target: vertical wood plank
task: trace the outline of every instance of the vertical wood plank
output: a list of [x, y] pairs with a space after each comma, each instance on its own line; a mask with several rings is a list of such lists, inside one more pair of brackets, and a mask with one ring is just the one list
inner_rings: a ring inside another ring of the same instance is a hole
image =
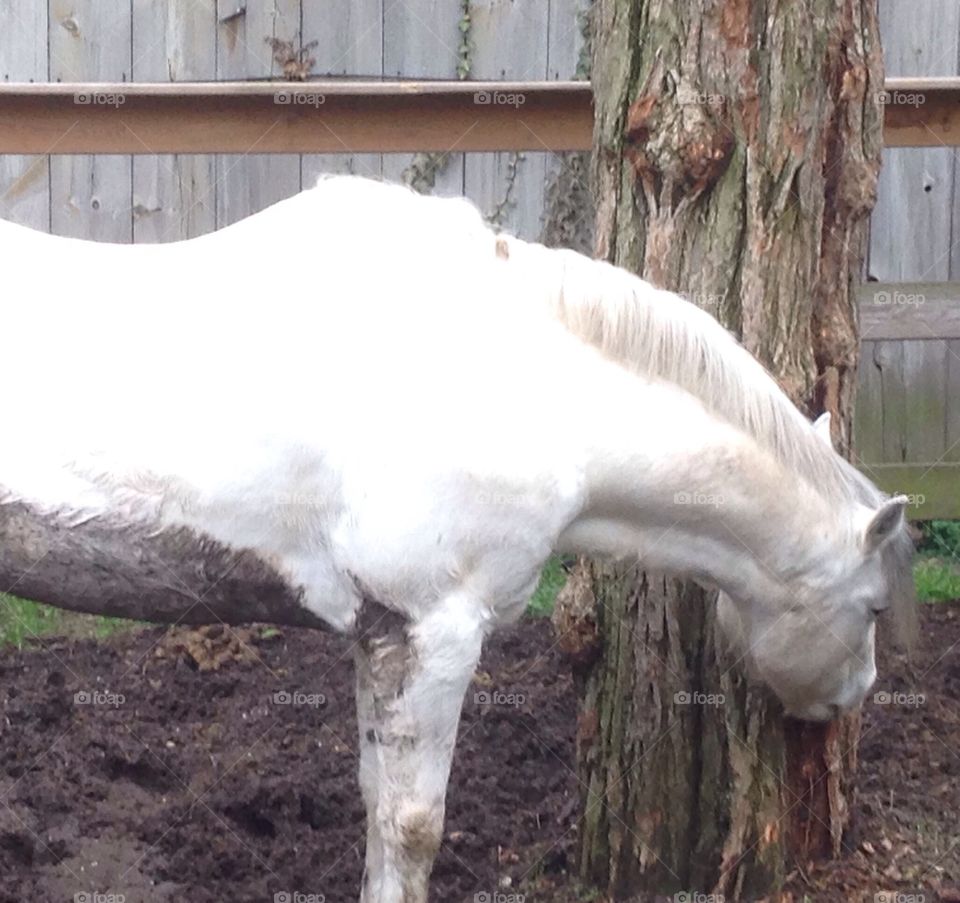
[[947, 364], [948, 351], [946, 342], [939, 340], [907, 340], [903, 342], [903, 376], [905, 392], [909, 401], [906, 408], [906, 430], [905, 455], [907, 461], [931, 464], [940, 460], [946, 450], [946, 424], [948, 413], [946, 390]]
[[310, 53], [316, 59], [315, 74], [332, 77], [345, 76], [379, 78], [383, 70], [383, 31], [384, 0], [329, 0], [319, 3], [306, 1], [303, 10], [303, 33], [305, 43], [316, 41], [317, 45]]
[[[386, 77], [423, 78], [457, 78], [460, 12], [460, 4], [452, 0], [404, 0], [385, 4], [384, 11], [383, 70]], [[449, 196], [460, 196], [463, 192], [463, 153], [450, 152], [434, 181], [433, 193]], [[410, 154], [388, 154], [383, 156], [383, 176], [394, 181], [401, 181], [409, 167], [423, 163]]]
[[882, 452], [882, 461], [886, 463], [899, 463], [905, 461], [907, 425], [907, 395], [905, 389], [903, 370], [903, 342], [879, 341], [875, 343], [873, 357], [880, 374], [882, 395], [880, 411], [883, 425]]
[[[216, 75], [219, 80], [241, 80], [251, 78], [284, 78], [281, 69], [274, 61], [268, 38], [292, 41], [300, 40], [301, 0], [246, 0], [242, 4], [234, 0], [220, 0], [218, 30]], [[217, 182], [216, 201], [216, 225], [220, 229], [299, 191], [301, 186], [299, 155], [257, 155], [255, 143], [245, 155], [219, 155], [216, 159]]]
[[579, 66], [584, 49], [583, 20], [588, 13], [591, 0], [549, 0], [549, 23], [547, 49], [547, 80], [564, 80], [584, 77], [587, 73], [579, 71]]
[[[48, 76], [47, 40], [48, 30], [47, 3], [14, 4], [4, 11], [4, 28], [0, 30], [0, 76], [6, 81], [46, 81]], [[37, 229], [48, 231], [50, 226], [49, 207], [50, 177], [48, 158], [41, 156], [0, 156], [0, 217]]]
[[[500, 0], [479, 0], [471, 4], [472, 34], [475, 46], [471, 76], [483, 80], [539, 80], [547, 77], [548, 52], [546, 40], [531, 42], [530, 35], [547, 36], [549, 28], [549, 3], [544, 0], [528, 0], [522, 3], [507, 3]], [[484, 215], [496, 225], [523, 237], [536, 238], [540, 233], [548, 153], [500, 153], [468, 154], [465, 161], [464, 193], [477, 203]], [[512, 108], [519, 119], [523, 116], [522, 96], [517, 96]], [[493, 102], [510, 100], [512, 96], [501, 92], [486, 96]]]
[[[135, 157], [133, 163], [133, 210], [134, 242], [164, 242], [191, 238], [214, 230], [216, 226], [215, 182], [216, 176], [215, 157], [211, 155], [158, 155]], [[216, 78], [217, 0], [170, 0], [162, 4], [147, 0], [133, 0], [133, 79], [140, 81], [206, 81]]]
[[870, 464], [883, 462], [883, 393], [882, 372], [875, 358], [875, 347], [878, 343], [871, 341], [863, 341], [861, 345], [859, 377], [854, 419], [853, 442], [856, 463]]
[[[303, 33], [305, 42], [317, 41], [317, 46], [310, 54], [316, 58], [315, 72], [327, 76], [380, 77], [383, 71], [383, 0], [326, 0], [322, 3], [305, 2], [303, 9]], [[321, 173], [349, 173], [376, 178], [382, 175], [381, 154], [345, 154], [304, 155], [302, 159], [302, 179], [304, 188], [312, 187]], [[322, 116], [322, 107], [317, 113]]]
[[[131, 195], [132, 161], [129, 156], [64, 156], [51, 158], [51, 230], [58, 234], [114, 242], [132, 241], [132, 210]], [[49, 25], [50, 75], [53, 81], [124, 82], [131, 79], [131, 0], [51, 0]], [[118, 116], [123, 107], [114, 104]]]

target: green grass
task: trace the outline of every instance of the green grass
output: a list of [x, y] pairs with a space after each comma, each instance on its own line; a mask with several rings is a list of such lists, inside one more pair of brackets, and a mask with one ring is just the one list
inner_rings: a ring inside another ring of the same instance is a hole
[[924, 527], [924, 538], [921, 544], [921, 550], [931, 552], [935, 554], [950, 557], [960, 562], [960, 521], [932, 521]]
[[960, 598], [960, 569], [935, 558], [922, 558], [914, 565], [914, 575], [917, 597], [922, 601], [946, 601]]
[[7, 595], [0, 595], [0, 646], [11, 646], [22, 647], [24, 643], [34, 637], [55, 633], [62, 614], [59, 610]]
[[21, 648], [32, 640], [53, 635], [65, 635], [98, 638], [104, 638], [117, 631], [137, 623], [123, 619], [77, 614], [0, 593], [0, 648], [11, 646]]
[[922, 601], [938, 602], [960, 598], [960, 521], [932, 521], [923, 527], [923, 538], [919, 545], [919, 555], [914, 567], [914, 576], [918, 599]]
[[528, 605], [527, 612], [531, 617], [549, 617], [553, 611], [557, 595], [566, 582], [567, 573], [560, 558], [552, 557], [547, 563], [541, 575], [538, 587]]

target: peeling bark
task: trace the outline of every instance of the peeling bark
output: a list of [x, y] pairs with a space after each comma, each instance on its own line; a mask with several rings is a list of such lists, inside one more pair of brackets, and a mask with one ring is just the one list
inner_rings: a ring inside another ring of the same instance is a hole
[[[847, 452], [858, 339], [854, 293], [880, 163], [882, 78], [876, 0], [596, 0], [592, 81], [596, 108], [594, 171], [597, 255], [684, 295], [720, 318], [775, 375], [793, 400], [811, 416], [830, 410], [836, 445]], [[586, 789], [580, 853], [582, 874], [617, 899], [645, 891], [699, 890], [744, 900], [766, 895], [779, 884], [790, 862], [839, 853], [849, 815], [858, 723], [855, 718], [820, 728], [786, 721], [763, 689], [749, 686], [724, 652], [715, 632], [713, 601], [698, 588], [631, 568], [582, 562], [577, 580], [597, 597], [595, 613], [563, 599], [558, 616], [570, 631], [581, 694], [578, 745], [580, 776]], [[677, 703], [674, 695], [693, 692], [726, 699], [723, 705]]]

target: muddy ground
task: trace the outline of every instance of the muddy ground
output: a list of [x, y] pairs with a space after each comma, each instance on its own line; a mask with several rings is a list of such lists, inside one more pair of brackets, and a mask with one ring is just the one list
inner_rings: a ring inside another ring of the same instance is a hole
[[[352, 662], [346, 640], [307, 631], [256, 629], [241, 633], [246, 649], [227, 634], [168, 633], [152, 628], [104, 640], [53, 640], [0, 658], [0, 903], [62, 900], [139, 901], [355, 901], [362, 870], [363, 815], [357, 782]], [[575, 700], [546, 621], [527, 622], [491, 641], [465, 706], [449, 797], [445, 839], [432, 881], [433, 902], [496, 900], [495, 894], [524, 894], [526, 903], [571, 903], [588, 899], [571, 877], [576, 838], [577, 783], [574, 771]], [[896, 656], [882, 658], [879, 691], [891, 693], [891, 702], [866, 705], [856, 848], [843, 861], [794, 873], [787, 899], [874, 901], [877, 893], [925, 894], [925, 903], [949, 899], [960, 883], [960, 668], [960, 603], [926, 607], [922, 643], [912, 668]], [[475, 693], [499, 699], [498, 705], [476, 701]], [[906, 703], [894, 693], [925, 695]]]

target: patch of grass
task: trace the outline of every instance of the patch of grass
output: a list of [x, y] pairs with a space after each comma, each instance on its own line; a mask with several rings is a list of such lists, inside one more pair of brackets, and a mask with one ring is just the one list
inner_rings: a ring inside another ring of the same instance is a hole
[[75, 616], [88, 622], [91, 633], [98, 638], [103, 639], [119, 631], [137, 626], [141, 626], [147, 622], [133, 621], [128, 619], [115, 617], [84, 615]]
[[567, 573], [561, 558], [557, 557], [551, 557], [543, 569], [538, 587], [528, 605], [527, 614], [533, 617], [549, 617], [553, 611], [557, 595], [566, 583]]
[[102, 639], [118, 631], [139, 623], [124, 619], [80, 614], [61, 610], [53, 607], [0, 593], [0, 648], [10, 646], [21, 648], [33, 639], [54, 635], [67, 635], [75, 637], [89, 637]]
[[960, 562], [960, 521], [931, 521], [924, 527], [924, 537], [921, 548], [934, 554], [953, 558]]
[[35, 636], [43, 636], [56, 632], [63, 613], [57, 609], [7, 595], [0, 595], [0, 646], [12, 645], [19, 648]]
[[960, 598], [960, 570], [937, 559], [926, 557], [917, 561], [914, 567], [914, 576], [917, 594], [918, 598], [922, 601], [946, 601]]
[[960, 598], [960, 520], [935, 520], [922, 525], [923, 536], [918, 546], [918, 557], [914, 566], [914, 578], [918, 598], [922, 601], [945, 601]]

